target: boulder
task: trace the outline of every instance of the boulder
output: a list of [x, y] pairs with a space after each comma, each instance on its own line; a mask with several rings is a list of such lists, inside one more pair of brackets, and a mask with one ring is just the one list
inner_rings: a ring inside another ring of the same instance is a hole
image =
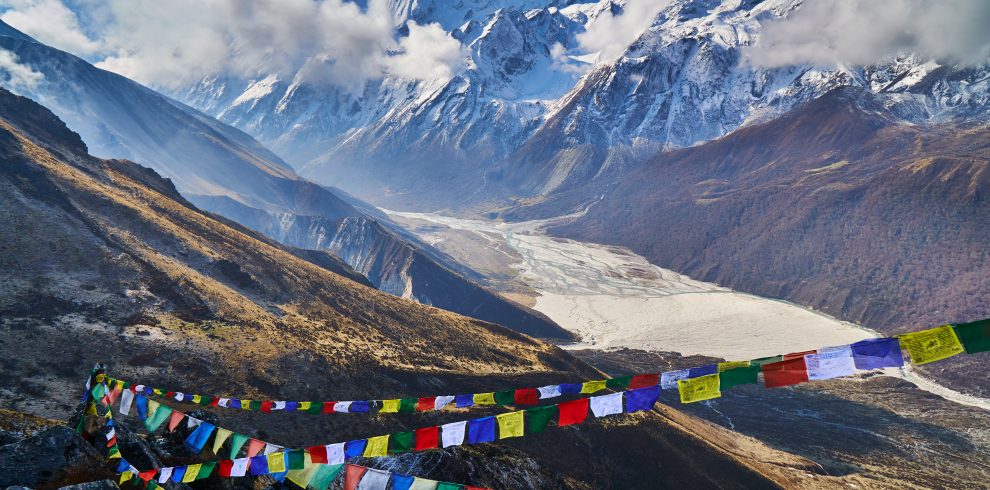
[[62, 425], [44, 430], [34, 435], [13, 443], [0, 446], [0, 489], [12, 486], [24, 486], [38, 489], [57, 488], [62, 485], [94, 481], [113, 477], [104, 456], [71, 429]]

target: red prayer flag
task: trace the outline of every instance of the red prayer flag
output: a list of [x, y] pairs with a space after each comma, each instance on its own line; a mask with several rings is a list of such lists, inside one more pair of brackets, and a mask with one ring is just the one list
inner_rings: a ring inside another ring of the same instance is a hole
[[814, 354], [818, 352], [815, 350], [805, 351], [801, 352], [786, 354], [783, 356], [783, 360], [789, 360], [798, 358], [802, 358], [808, 354]]
[[537, 405], [539, 397], [536, 388], [525, 388], [523, 389], [517, 389], [514, 394], [514, 403], [517, 405]]
[[323, 405], [322, 413], [324, 414], [333, 413], [334, 411], [334, 407], [336, 402], [332, 401], [328, 401], [330, 402], [324, 402]]
[[165, 393], [164, 397], [168, 398], [172, 398], [177, 393], [173, 391], [172, 391]]
[[273, 401], [262, 401], [261, 406], [261, 411], [264, 413], [271, 413], [273, 406]]
[[307, 449], [311, 459], [311, 462], [315, 464], [328, 464], [328, 459], [327, 448], [324, 446], [314, 446]]
[[356, 490], [358, 484], [361, 479], [367, 470], [367, 468], [351, 464], [347, 464], [346, 467], [344, 490]]
[[117, 439], [115, 436], [110, 439], [110, 441], [109, 439], [106, 445], [107, 448], [114, 446], [116, 443], [117, 445]]
[[421, 411], [429, 411], [434, 410], [435, 404], [435, 397], [424, 397], [419, 399], [416, 406], [416, 410]]
[[220, 460], [219, 463], [219, 476], [224, 477], [230, 477], [230, 475], [233, 463], [233, 460]]
[[150, 470], [138, 473], [138, 478], [146, 482], [150, 481], [157, 473], [159, 471], [156, 469], [152, 469]]
[[212, 397], [210, 402], [209, 405], [215, 407], [217, 407], [219, 404], [220, 399], [217, 397]]
[[580, 424], [586, 419], [589, 407], [589, 398], [580, 399], [558, 404], [559, 414], [558, 425], [563, 426], [576, 424]]
[[778, 387], [793, 385], [809, 381], [805, 360], [803, 356], [778, 362], [763, 365], [762, 370], [764, 377], [764, 383], [767, 388]]
[[433, 427], [428, 427], [415, 430], [415, 450], [420, 451], [437, 448], [439, 444], [439, 429], [438, 425]]
[[630, 382], [629, 389], [636, 389], [655, 386], [659, 384], [660, 380], [660, 374], [644, 374], [632, 377]]

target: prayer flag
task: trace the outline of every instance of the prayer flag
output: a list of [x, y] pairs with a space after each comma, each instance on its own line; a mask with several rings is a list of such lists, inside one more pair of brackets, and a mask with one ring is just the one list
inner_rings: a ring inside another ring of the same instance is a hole
[[238, 454], [245, 443], [248, 439], [248, 437], [244, 435], [235, 433], [232, 437], [230, 452], [230, 459], [235, 459]]
[[524, 411], [513, 412], [500, 414], [496, 416], [499, 429], [499, 439], [515, 437], [520, 437], [524, 435]]
[[806, 366], [809, 380], [823, 380], [852, 375], [855, 371], [851, 350], [849, 346], [835, 348], [821, 349], [817, 354], [809, 354], [805, 356]]
[[750, 367], [750, 361], [732, 361], [730, 362], [721, 362], [717, 365], [719, 373], [733, 369], [739, 368]]
[[783, 360], [783, 356], [777, 355], [778, 356], [773, 356], [760, 358], [756, 359], [750, 361], [751, 365], [764, 366], [762, 365], [769, 364], [779, 362]]
[[186, 466], [180, 466], [178, 467], [174, 467], [171, 476], [171, 481], [174, 483], [180, 483], [183, 481], [186, 470]]
[[242, 458], [234, 459], [232, 465], [230, 472], [230, 477], [240, 477], [245, 476], [250, 465], [250, 458]]
[[158, 472], [157, 468], [138, 473], [139, 478], [144, 481], [147, 482], [151, 481]]
[[666, 372], [661, 374], [661, 385], [662, 389], [676, 389], [678, 386], [677, 382], [680, 380], [688, 379], [689, 375], [689, 370], [679, 370]]
[[780, 387], [807, 382], [809, 380], [804, 356], [763, 365], [761, 369], [764, 376], [764, 383], [767, 388]]
[[351, 401], [337, 401], [334, 406], [334, 411], [338, 413], [349, 413], [350, 409]]
[[260, 407], [260, 411], [264, 413], [271, 413], [274, 403], [271, 401], [262, 401]]
[[877, 339], [869, 339], [857, 342], [850, 346], [852, 352], [854, 364], [857, 369], [866, 370], [883, 368], [888, 367], [899, 367], [903, 366], [904, 362], [899, 340], [895, 338], [879, 338]]
[[216, 465], [216, 461], [209, 461], [201, 464], [196, 480], [209, 478], [213, 471]]
[[559, 385], [550, 385], [538, 388], [540, 399], [544, 399], [553, 398], [561, 396], [561, 393]]
[[212, 449], [214, 454], [218, 455], [221, 448], [224, 443], [232, 434], [232, 432], [226, 429], [218, 428], [217, 432]]
[[570, 383], [568, 384], [562, 384], [558, 385], [558, 389], [562, 395], [575, 394], [580, 394], [583, 388], [583, 383]]
[[398, 454], [407, 452], [411, 450], [413, 446], [413, 431], [405, 431], [403, 432], [393, 433], [390, 437], [390, 443], [389, 454]]
[[258, 455], [250, 458], [250, 462], [249, 467], [251, 476], [255, 476], [264, 475], [269, 473], [268, 468], [268, 455]]
[[437, 490], [464, 490], [464, 486], [462, 485], [446, 482], [438, 482]]
[[802, 358], [809, 354], [813, 354], [817, 352], [816, 350], [809, 350], [795, 353], [791, 353], [783, 355], [783, 360], [788, 360], [798, 358]]
[[559, 413], [558, 426], [564, 426], [582, 423], [586, 419], [589, 407], [589, 400], [586, 398], [560, 403], [558, 406]]
[[350, 459], [362, 456], [364, 452], [367, 445], [367, 439], [360, 439], [358, 440], [354, 440], [348, 441], [345, 445], [345, 458]]
[[410, 490], [415, 480], [414, 477], [405, 475], [393, 474], [392, 477], [392, 490]]
[[627, 413], [632, 413], [638, 411], [651, 410], [659, 398], [660, 390], [660, 385], [654, 385], [648, 387], [631, 390], [625, 392], [626, 409]]
[[761, 371], [761, 365], [748, 365], [743, 367], [738, 367], [726, 370], [719, 373], [720, 391], [725, 391], [739, 385], [746, 384], [754, 384], [758, 383], [758, 375]]
[[345, 479], [344, 490], [356, 490], [359, 482], [367, 470], [367, 468], [360, 466], [350, 464], [346, 464]]
[[409, 490], [436, 490], [439, 482], [432, 480], [416, 477], [414, 482], [412, 486]]
[[442, 445], [444, 448], [462, 445], [465, 435], [466, 421], [452, 423], [441, 425], [442, 441]]
[[329, 465], [339, 465], [343, 464], [346, 458], [345, 451], [345, 443], [336, 443], [327, 445], [325, 447], [327, 451], [327, 460]]
[[248, 444], [247, 457], [253, 457], [259, 453], [265, 446], [264, 442], [251, 438]]
[[400, 400], [400, 406], [399, 413], [412, 413], [416, 411], [416, 404], [418, 403], [418, 399], [414, 398], [404, 398]]
[[634, 376], [632, 378], [629, 385], [629, 389], [639, 389], [659, 385], [660, 376], [657, 372], [656, 374], [646, 374]]
[[902, 345], [906, 348], [911, 356], [912, 363], [920, 365], [954, 356], [965, 351], [952, 327], [948, 325], [898, 336]]
[[510, 404], [514, 402], [514, 390], [508, 390], [506, 391], [500, 391], [494, 393], [495, 404], [500, 405], [506, 405]]
[[429, 427], [417, 429], [415, 432], [415, 451], [421, 451], [436, 448], [439, 446], [439, 427], [435, 426], [433, 427]]
[[474, 405], [473, 397], [474, 395], [469, 394], [467, 395], [455, 395], [455, 407], [462, 408], [469, 407]]
[[490, 442], [495, 441], [495, 418], [491, 416], [470, 420], [468, 423], [468, 444], [474, 444]]
[[161, 405], [153, 400], [148, 400], [148, 408], [151, 414], [145, 421], [146, 428], [149, 432], [153, 432], [157, 430], [165, 420], [169, 418], [173, 410], [167, 406]]
[[159, 474], [158, 482], [162, 484], [166, 483], [171, 479], [173, 468], [169, 467], [164, 467], [166, 468], [162, 468]]
[[454, 401], [455, 397], [448, 395], [438, 396], [437, 395], [435, 403], [435, 410], [439, 410]]
[[966, 353], [970, 354], [982, 352], [990, 351], [990, 319], [989, 319], [954, 325], [955, 333], [963, 345]]
[[186, 438], [185, 443], [186, 446], [192, 449], [196, 452], [201, 452], [203, 448], [208, 441], [214, 430], [215, 426], [209, 423], [203, 422]]
[[357, 401], [353, 401], [350, 406], [350, 412], [355, 413], [366, 413], [370, 412], [370, 406], [368, 401], [362, 400]]
[[557, 413], [557, 407], [554, 405], [549, 405], [547, 406], [535, 407], [526, 410], [527, 432], [532, 433], [539, 433], [544, 431], [548, 423]]
[[588, 394], [595, 393], [602, 390], [606, 387], [606, 380], [598, 380], [596, 381], [587, 381], [582, 384], [581, 393], [584, 394]]
[[261, 408], [262, 402], [259, 400], [250, 400], [248, 404], [248, 409], [254, 411], [259, 411]]
[[316, 470], [310, 478], [307, 488], [317, 490], [326, 490], [344, 468], [345, 464], [337, 464], [335, 465], [319, 465]]
[[398, 413], [400, 405], [400, 399], [393, 399], [391, 400], [382, 400], [382, 407], [379, 413]]
[[474, 405], [495, 405], [494, 393], [479, 393], [474, 395], [473, 402], [474, 400]]
[[121, 472], [119, 480], [118, 485], [122, 485], [124, 482], [128, 481], [133, 478], [133, 473], [129, 471], [126, 471], [122, 473]]
[[219, 468], [218, 473], [220, 477], [231, 477], [231, 471], [233, 466], [234, 460], [220, 460], [219, 463]]
[[391, 472], [369, 468], [362, 477], [358, 486], [358, 490], [386, 490], [390, 478]]
[[718, 373], [717, 373], [684, 380], [679, 380], [678, 385], [681, 403], [690, 403], [717, 398], [721, 396]]
[[307, 449], [309, 455], [311, 460], [315, 464], [329, 464], [327, 446], [315, 446]]
[[301, 469], [291, 469], [286, 473], [286, 478], [302, 488], [306, 488], [317, 469], [325, 465], [323, 464], [314, 464], [308, 453], [304, 455]]
[[332, 401], [326, 401], [328, 402], [323, 402], [322, 407], [320, 413], [324, 414], [335, 413], [335, 408], [336, 402]]
[[689, 368], [688, 373], [689, 371], [688, 378], [694, 378], [716, 374], [718, 371], [718, 365], [716, 364], [705, 365], [705, 366]]
[[537, 390], [534, 388], [524, 388], [515, 390], [514, 395], [514, 403], [517, 405], [536, 405], [539, 401], [539, 396]]
[[184, 483], [189, 483], [195, 481], [198, 476], [199, 471], [201, 466], [200, 464], [191, 464], [186, 467], [181, 482]]
[[286, 462], [286, 452], [274, 452], [266, 455], [268, 469], [269, 473], [281, 473], [287, 471]]
[[135, 395], [129, 390], [124, 390], [121, 394], [120, 401], [119, 410], [120, 414], [129, 415], [130, 409], [132, 405]]
[[363, 454], [365, 458], [379, 457], [386, 456], [388, 453], [389, 435], [385, 435], [381, 436], [369, 437]]
[[619, 377], [607, 379], [605, 384], [607, 388], [619, 390], [627, 390], [632, 380], [632, 376], [625, 376], [623, 377]]
[[421, 397], [418, 401], [416, 407], [416, 411], [430, 411], [434, 410], [435, 406], [436, 398], [434, 397]]
[[286, 453], [286, 465], [288, 470], [300, 470], [305, 468], [306, 458], [307, 454], [306, 451], [298, 450], [294, 450]]
[[615, 414], [621, 414], [623, 410], [622, 405], [623, 393], [619, 392], [590, 398], [590, 408], [595, 417], [602, 417]]

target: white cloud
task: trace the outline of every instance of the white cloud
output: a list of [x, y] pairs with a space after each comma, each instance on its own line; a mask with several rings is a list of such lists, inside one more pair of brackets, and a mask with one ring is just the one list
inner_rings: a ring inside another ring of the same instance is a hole
[[87, 55], [97, 52], [100, 48], [99, 43], [87, 37], [81, 28], [76, 14], [68, 8], [59, 0], [0, 0], [0, 10], [9, 9], [0, 14], [0, 19], [39, 41], [60, 49], [82, 55]]
[[598, 53], [598, 62], [610, 62], [620, 55], [652, 25], [660, 11], [668, 4], [670, 0], [628, 0], [624, 7], [619, 15], [612, 15], [611, 11], [602, 12], [589, 26], [586, 31], [577, 35], [578, 50], [584, 53]]
[[[409, 36], [396, 39], [395, 21], [386, 0], [368, 0], [365, 10], [349, 0], [75, 0], [74, 4], [90, 32], [99, 32], [101, 48], [97, 65], [145, 83], [174, 88], [213, 73], [249, 77], [276, 72], [287, 78], [300, 68], [315, 81], [350, 85], [387, 74], [416, 78], [450, 77], [462, 56], [460, 43], [435, 26], [409, 25]], [[15, 8], [23, 23], [11, 22], [15, 27], [44, 22], [29, 10]], [[42, 0], [48, 3], [62, 4], [57, 0]]]
[[746, 51], [747, 59], [754, 65], [770, 67], [808, 63], [828, 64], [839, 63], [862, 65], [874, 63], [885, 57], [908, 51], [939, 59], [968, 63], [985, 61], [990, 54], [990, 3], [985, 0], [810, 0], [783, 19], [767, 22], [757, 43]]
[[43, 74], [36, 72], [31, 68], [25, 65], [19, 63], [17, 56], [13, 52], [0, 48], [0, 78], [5, 86], [13, 92], [18, 92], [18, 89], [33, 89], [44, 78]]

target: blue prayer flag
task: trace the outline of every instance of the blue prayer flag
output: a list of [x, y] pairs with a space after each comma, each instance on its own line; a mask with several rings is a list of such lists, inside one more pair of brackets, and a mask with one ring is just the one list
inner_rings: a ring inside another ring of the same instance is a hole
[[461, 408], [470, 407], [474, 405], [473, 396], [472, 394], [468, 394], [464, 395], [455, 395], [455, 404], [457, 408]]
[[689, 369], [688, 378], [694, 378], [718, 373], [718, 364], [711, 364], [704, 366], [691, 368]]
[[562, 395], [573, 394], [577, 394], [581, 393], [582, 388], [582, 384], [578, 383], [573, 384], [563, 384], [559, 385], [559, 390]]
[[228, 404], [230, 408], [239, 409], [241, 409], [241, 401], [238, 399], [231, 399]]
[[135, 404], [137, 408], [139, 417], [142, 421], [147, 419], [148, 411], [148, 398], [142, 395], [137, 395], [135, 398]]
[[396, 474], [392, 474], [392, 490], [409, 490], [414, 482], [414, 477], [410, 476]]
[[116, 470], [117, 473], [122, 473], [130, 468], [130, 463], [125, 460], [122, 457], [121, 459]]
[[185, 445], [197, 452], [201, 452], [207, 442], [215, 429], [215, 426], [206, 422], [201, 422], [196, 428], [187, 438], [185, 441]]
[[626, 408], [626, 412], [630, 413], [638, 411], [651, 410], [658, 399], [661, 387], [659, 385], [627, 391], [625, 394]]
[[356, 440], [348, 441], [345, 445], [345, 457], [349, 459], [359, 457], [363, 455], [367, 443], [367, 439]]
[[180, 483], [184, 475], [187, 468], [186, 466], [174, 467], [171, 477], [172, 482], [176, 483]]
[[267, 455], [259, 455], [254, 457], [250, 458], [250, 475], [255, 476], [264, 475], [269, 473], [268, 466], [268, 459]]
[[370, 411], [370, 409], [368, 401], [353, 401], [349, 408], [349, 412], [354, 413], [366, 413]]
[[298, 406], [298, 402], [294, 401], [287, 401], [284, 410], [287, 412], [292, 412], [296, 411]]
[[883, 338], [879, 339], [867, 339], [850, 345], [853, 356], [854, 364], [857, 369], [866, 370], [887, 367], [899, 367], [903, 366], [904, 362], [899, 340], [895, 338]]
[[468, 426], [468, 436], [469, 444], [475, 444], [487, 442], [491, 442], [495, 440], [495, 416], [491, 416], [482, 418], [470, 420]]

